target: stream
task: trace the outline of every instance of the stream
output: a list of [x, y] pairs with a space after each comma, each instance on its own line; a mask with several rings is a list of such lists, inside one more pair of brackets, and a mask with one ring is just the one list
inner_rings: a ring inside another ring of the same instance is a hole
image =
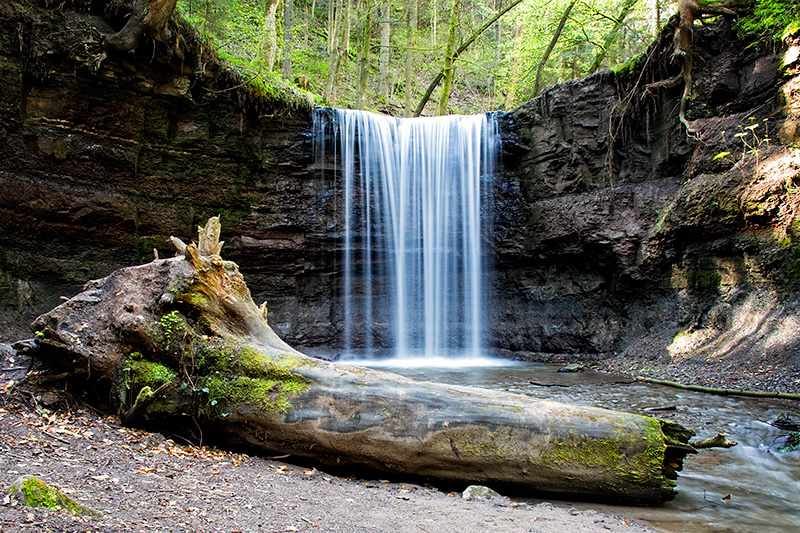
[[592, 371], [565, 373], [552, 366], [478, 358], [474, 362], [461, 360], [452, 365], [430, 366], [430, 360], [422, 366], [411, 361], [401, 365], [396, 361], [358, 361], [363, 365], [390, 371], [418, 380], [479, 387], [513, 392], [550, 400], [619, 410], [667, 419], [693, 429], [700, 438], [712, 437], [720, 431], [739, 444], [733, 448], [701, 450], [699, 454], [687, 457], [677, 483], [678, 496], [657, 509], [578, 503], [569, 503], [576, 508], [594, 508], [633, 519], [662, 531], [679, 532], [731, 532], [735, 533], [800, 531], [800, 450], [789, 452], [778, 451], [789, 432], [768, 424], [784, 411], [794, 421], [800, 420], [800, 406], [795, 402], [715, 395], [632, 381], [627, 378]]

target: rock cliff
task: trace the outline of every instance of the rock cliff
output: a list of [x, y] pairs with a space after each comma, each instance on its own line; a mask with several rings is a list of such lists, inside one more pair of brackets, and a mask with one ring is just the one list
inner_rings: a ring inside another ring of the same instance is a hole
[[[491, 343], [502, 353], [525, 358], [607, 358], [623, 352], [644, 371], [696, 356], [719, 363], [730, 357], [764, 357], [764, 366], [798, 369], [797, 292], [800, 282], [797, 211], [800, 158], [797, 150], [800, 103], [797, 59], [784, 60], [785, 47], [745, 46], [725, 20], [696, 33], [695, 86], [689, 117], [698, 133], [687, 135], [676, 115], [681, 91], [645, 92], [642, 86], [673, 74], [668, 27], [649, 52], [617, 73], [606, 72], [552, 87], [519, 109], [500, 115], [504, 141], [501, 167], [494, 181], [487, 248], [496, 272], [489, 325]], [[185, 27], [186, 65], [162, 60], [144, 45], [134, 54], [120, 55], [103, 49], [101, 35], [119, 29], [125, 13], [49, 8], [2, 2], [0, 12], [0, 342], [28, 335], [27, 324], [87, 282], [123, 266], [150, 261], [154, 248], [167, 255], [169, 234], [189, 239], [197, 223], [221, 213], [226, 256], [239, 264], [257, 303], [266, 299], [275, 331], [294, 346], [336, 348], [341, 330], [337, 298], [340, 233], [338, 181], [314, 165], [311, 108], [290, 105], [248, 87], [199, 44]]]

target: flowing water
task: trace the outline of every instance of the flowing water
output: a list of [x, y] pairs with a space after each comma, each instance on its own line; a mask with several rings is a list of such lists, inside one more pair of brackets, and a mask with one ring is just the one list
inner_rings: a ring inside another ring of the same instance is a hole
[[[676, 499], [659, 508], [641, 508], [600, 506], [606, 510], [646, 523], [661, 530], [675, 532], [732, 532], [736, 533], [800, 531], [800, 451], [782, 452], [778, 450], [789, 432], [768, 424], [784, 410], [795, 420], [800, 420], [800, 406], [796, 403], [713, 395], [636, 382], [597, 372], [561, 373], [551, 366], [482, 359], [479, 366], [471, 366], [469, 362], [444, 361], [442, 366], [395, 365], [391, 362], [364, 362], [418, 380], [473, 386], [514, 392], [539, 398], [626, 411], [673, 420], [695, 430], [701, 438], [711, 437], [721, 432], [740, 444], [730, 449], [701, 450], [698, 455], [687, 457], [677, 488], [679, 493]], [[574, 507], [585, 506], [575, 502]]]
[[402, 119], [355, 110], [317, 110], [315, 122], [318, 161], [333, 156], [341, 180], [343, 241], [342, 263], [343, 351], [372, 354], [384, 351], [395, 357], [476, 357], [482, 349], [483, 286], [487, 282], [481, 243], [483, 233], [481, 212], [486, 204], [486, 181], [493, 171], [498, 131], [492, 114]]
[[482, 358], [482, 309], [486, 306], [483, 288], [492, 269], [486, 268], [481, 246], [489, 180], [497, 146], [497, 128], [491, 115], [398, 119], [359, 111], [319, 110], [315, 115], [317, 161], [324, 169], [326, 158], [333, 158], [342, 194], [343, 252], [341, 257], [344, 355], [389, 353], [392, 359], [360, 361], [416, 379], [511, 391], [539, 398], [614, 409], [670, 419], [695, 430], [702, 439], [723, 432], [740, 445], [728, 450], [714, 449], [687, 458], [678, 486], [679, 496], [659, 509], [599, 506], [665, 531], [764, 532], [800, 531], [800, 452], [778, 452], [788, 433], [768, 424], [786, 409], [794, 419], [800, 419], [798, 404], [711, 395], [634, 382], [596, 373], [558, 373], [551, 367]]

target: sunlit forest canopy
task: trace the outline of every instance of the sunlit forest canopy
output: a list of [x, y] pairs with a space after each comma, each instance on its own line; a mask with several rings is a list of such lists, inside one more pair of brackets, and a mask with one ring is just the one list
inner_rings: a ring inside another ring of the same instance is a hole
[[[307, 90], [318, 104], [377, 111], [402, 116], [481, 112], [493, 109], [509, 109], [535, 96], [548, 85], [619, 65], [644, 51], [677, 8], [677, 0], [197, 0], [179, 0], [178, 11], [195, 25], [202, 38], [249, 81], [276, 95]], [[778, 13], [786, 12], [785, 4], [793, 4], [793, 0], [762, 0], [762, 4], [778, 4]]]

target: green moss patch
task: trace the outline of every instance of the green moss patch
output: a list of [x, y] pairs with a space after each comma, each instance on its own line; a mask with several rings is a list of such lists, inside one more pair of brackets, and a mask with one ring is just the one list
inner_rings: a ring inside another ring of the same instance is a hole
[[289, 355], [267, 356], [255, 348], [248, 346], [239, 347], [228, 343], [209, 343], [199, 346], [196, 355], [196, 361], [203, 386], [202, 390], [208, 394], [206, 405], [208, 409], [220, 410], [224, 413], [239, 407], [252, 406], [269, 411], [285, 412], [291, 407], [290, 400], [308, 390], [311, 381], [296, 372], [297, 368], [307, 363], [303, 358]]
[[16, 480], [8, 489], [8, 494], [26, 506], [42, 508], [53, 510], [64, 510], [73, 514], [80, 515], [100, 516], [99, 513], [76, 502], [64, 494], [58, 489], [35, 477], [25, 476]]

